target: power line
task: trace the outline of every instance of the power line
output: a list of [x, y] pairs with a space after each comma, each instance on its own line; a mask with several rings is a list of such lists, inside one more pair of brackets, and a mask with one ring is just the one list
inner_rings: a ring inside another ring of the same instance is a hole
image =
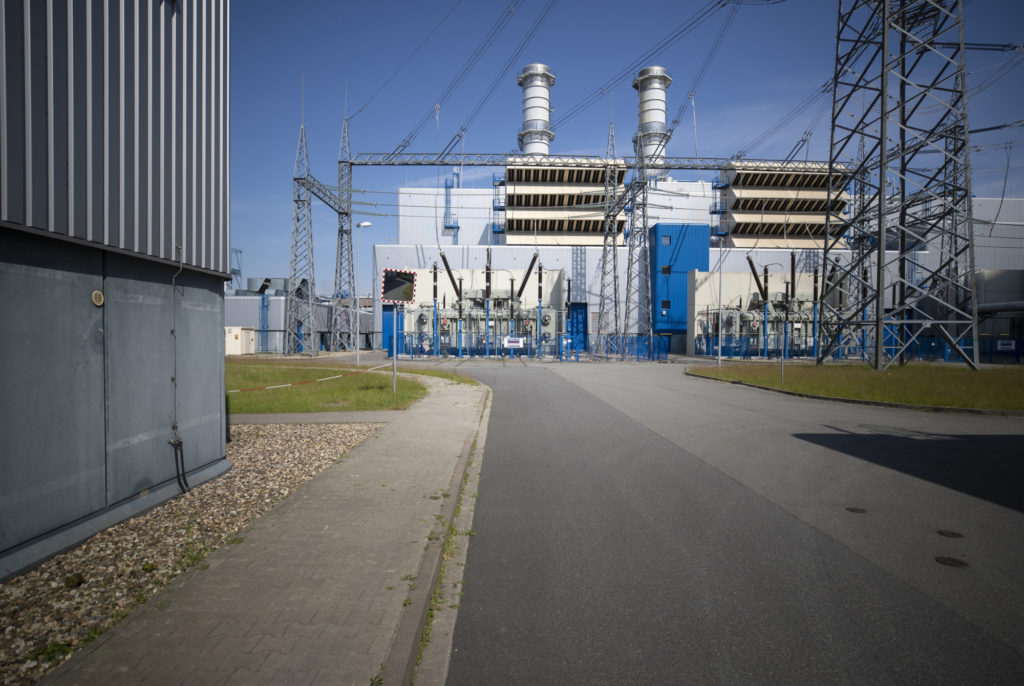
[[442, 156], [450, 153], [464, 136], [470, 127], [504, 79], [510, 68], [519, 58], [559, 0], [550, 0], [525, 35], [520, 41], [516, 48], [499, 70], [487, 91], [479, 101], [467, 119], [455, 134], [441, 153]]
[[367, 107], [385, 87], [389, 85], [392, 81], [413, 58], [417, 55], [430, 39], [453, 13], [464, 0], [457, 0], [449, 10], [435, 26], [424, 38], [419, 44], [408, 56], [368, 99], [352, 115], [348, 117], [350, 121]]
[[611, 78], [570, 108], [552, 123], [551, 130], [556, 129], [584, 111], [604, 96], [606, 92], [612, 89], [624, 80], [634, 75], [638, 68], [669, 48], [695, 29], [712, 16], [720, 9], [729, 4], [729, 0], [712, 0], [705, 5], [689, 18], [675, 28], [652, 47]]
[[513, 0], [512, 4], [503, 8], [499, 17], [482, 39], [479, 44], [441, 94], [437, 100], [417, 123], [413, 129], [391, 154], [389, 158], [396, 156], [405, 150], [414, 140], [435, 115], [436, 109], [445, 103], [479, 61], [488, 48], [494, 43], [497, 36], [507, 24], [518, 7], [522, 4], [522, 0]]

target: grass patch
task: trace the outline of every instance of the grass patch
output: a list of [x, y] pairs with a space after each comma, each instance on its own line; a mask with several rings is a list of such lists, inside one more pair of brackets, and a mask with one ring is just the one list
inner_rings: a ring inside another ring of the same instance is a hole
[[976, 372], [961, 366], [926, 364], [914, 364], [877, 371], [864, 364], [834, 364], [821, 366], [787, 362], [785, 370], [785, 386], [782, 382], [779, 364], [732, 364], [720, 367], [710, 366], [691, 367], [689, 372], [707, 377], [741, 381], [760, 386], [816, 395], [853, 399], [927, 406], [1016, 411], [1024, 411], [1024, 367], [984, 368]]
[[71, 644], [55, 641], [50, 643], [45, 647], [33, 651], [29, 654], [30, 659], [38, 660], [42, 662], [52, 663], [58, 661], [64, 656], [72, 652]]
[[[396, 408], [390, 375], [378, 373], [354, 373], [356, 368], [316, 364], [307, 359], [286, 360], [227, 357], [225, 361], [225, 382], [227, 390], [264, 388], [271, 386], [314, 381], [319, 378], [343, 375], [331, 380], [266, 390], [253, 390], [227, 394], [228, 414], [292, 412], [361, 411]], [[398, 408], [404, 409], [426, 395], [426, 387], [414, 380], [400, 377], [397, 381]]]
[[480, 382], [465, 374], [440, 370], [406, 366], [399, 366], [398, 371], [402, 373], [406, 373], [440, 378], [467, 385], [478, 385]]

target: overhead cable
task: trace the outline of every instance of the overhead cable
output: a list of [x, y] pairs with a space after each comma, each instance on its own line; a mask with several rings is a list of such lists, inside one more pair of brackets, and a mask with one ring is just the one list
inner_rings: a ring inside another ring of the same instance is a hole
[[363, 111], [376, 97], [401, 71], [422, 49], [430, 39], [453, 13], [464, 0], [457, 0], [453, 5], [437, 24], [424, 38], [419, 44], [395, 70], [378, 88], [353, 114], [348, 117], [350, 121], [357, 115]]
[[725, 6], [730, 4], [729, 0], [711, 0], [688, 19], [676, 27], [653, 46], [576, 104], [571, 107], [550, 125], [553, 131], [584, 111], [600, 99], [609, 91], [626, 79], [632, 76], [644, 65], [679, 41]]
[[522, 3], [522, 0], [514, 0], [511, 4], [503, 8], [497, 20], [483, 37], [478, 45], [435, 102], [417, 123], [412, 130], [393, 152], [389, 155], [388, 159], [392, 159], [406, 149], [414, 140], [435, 115], [436, 108], [445, 103], [479, 61], [488, 48], [494, 43], [496, 38], [509, 21], [514, 13]]
[[453, 136], [442, 152], [441, 156], [449, 154], [464, 137], [469, 128], [475, 120], [504, 79], [509, 70], [520, 58], [525, 49], [559, 0], [549, 0], [547, 4], [510, 56], [498, 71], [490, 86], [479, 101], [467, 119]]

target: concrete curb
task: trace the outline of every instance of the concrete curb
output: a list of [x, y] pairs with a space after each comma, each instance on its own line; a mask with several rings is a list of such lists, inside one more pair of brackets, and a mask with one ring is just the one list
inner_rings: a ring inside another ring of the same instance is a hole
[[736, 380], [722, 379], [706, 376], [691, 372], [688, 368], [684, 370], [684, 374], [688, 376], [717, 382], [743, 386], [797, 397], [843, 403], [923, 411], [930, 412], [1016, 417], [1024, 417], [1024, 411], [997, 410], [974, 408], [960, 408], [944, 406], [927, 406], [880, 401], [825, 396], [773, 388]]
[[426, 622], [433, 591], [436, 586], [442, 563], [443, 549], [448, 523], [454, 521], [455, 511], [460, 499], [465, 473], [475, 445], [482, 445], [486, 438], [487, 422], [483, 417], [489, 414], [492, 394], [488, 386], [481, 384], [485, 391], [482, 401], [481, 419], [476, 429], [467, 436], [448, 488], [449, 497], [445, 499], [441, 512], [443, 528], [441, 536], [436, 540], [428, 541], [415, 582], [415, 587], [409, 595], [411, 602], [403, 613], [393, 641], [386, 656], [381, 672], [383, 686], [412, 684], [417, 664], [420, 639]]

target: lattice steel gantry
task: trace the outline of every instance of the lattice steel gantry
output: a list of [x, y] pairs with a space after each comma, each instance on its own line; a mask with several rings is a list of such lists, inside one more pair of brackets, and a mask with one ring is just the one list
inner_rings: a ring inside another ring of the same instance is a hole
[[619, 310], [618, 245], [618, 213], [615, 209], [615, 202], [619, 184], [619, 167], [616, 163], [616, 155], [613, 122], [609, 126], [604, 177], [604, 210], [603, 247], [601, 267], [601, 280], [597, 337], [606, 355], [618, 353], [621, 334], [621, 323]]
[[[350, 350], [356, 343], [352, 338], [355, 327], [355, 317], [358, 317], [358, 297], [356, 286], [352, 245], [352, 168], [349, 135], [348, 120], [344, 119], [338, 161], [338, 198], [342, 208], [338, 213], [338, 229], [334, 286], [332, 293], [332, 317], [330, 337], [331, 351]], [[343, 302], [348, 299], [348, 308], [343, 308]]]
[[312, 195], [308, 186], [301, 181], [310, 177], [309, 162], [304, 125], [301, 125], [293, 178], [293, 212], [286, 322], [285, 345], [286, 354], [307, 353], [316, 357], [314, 307], [315, 289], [311, 207]]
[[[836, 44], [830, 161], [830, 205], [849, 185], [854, 203], [846, 219], [829, 214], [824, 248], [820, 363], [840, 348], [858, 347], [878, 369], [903, 362], [906, 349], [926, 335], [943, 338], [953, 354], [977, 369], [977, 320], [964, 57], [962, 0], [840, 0]], [[853, 249], [852, 257], [844, 264], [832, 254], [843, 242]]]

